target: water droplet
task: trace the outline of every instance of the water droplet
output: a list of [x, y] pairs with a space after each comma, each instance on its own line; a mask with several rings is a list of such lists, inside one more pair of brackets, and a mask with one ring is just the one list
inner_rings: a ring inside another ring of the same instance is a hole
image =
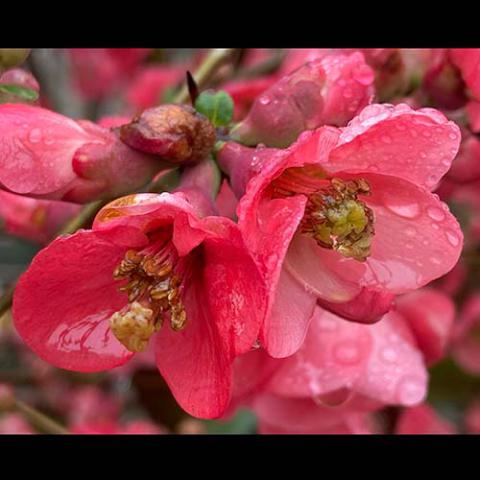
[[334, 349], [333, 355], [338, 362], [343, 364], [350, 365], [358, 363], [361, 359], [361, 355], [360, 350], [355, 342], [347, 340], [336, 345]]
[[40, 129], [36, 128], [35, 128], [30, 131], [28, 138], [31, 143], [37, 143], [41, 140], [42, 134]]
[[405, 230], [405, 234], [410, 237], [411, 237], [415, 236], [417, 232], [416, 228], [412, 226], [407, 226]]
[[259, 98], [259, 103], [266, 106], [266, 105], [270, 104], [271, 101], [269, 97], [265, 96], [263, 96]]
[[443, 210], [437, 207], [436, 207], [431, 206], [427, 207], [427, 213], [430, 218], [437, 221], [441, 221], [445, 219], [445, 214]]
[[452, 133], [449, 134], [449, 138], [453, 140], [457, 139], [457, 135], [456, 134], [452, 132]]
[[387, 205], [386, 203], [387, 208], [397, 215], [406, 218], [414, 218], [418, 216], [420, 212], [419, 206], [417, 202], [407, 203], [393, 203], [394, 200], [390, 197]]
[[446, 237], [449, 242], [453, 247], [457, 247], [459, 245], [460, 241], [460, 239], [457, 233], [456, 233], [452, 230], [447, 229], [445, 232]]
[[427, 138], [431, 137], [431, 132], [428, 130], [424, 130], [422, 133], [423, 136]]
[[409, 406], [417, 404], [422, 401], [425, 394], [425, 382], [421, 379], [417, 377], [406, 377], [401, 380], [398, 384], [397, 389], [397, 396], [400, 403], [404, 405]]
[[387, 135], [385, 135], [381, 137], [382, 142], [388, 144], [392, 143], [392, 138]]
[[398, 356], [395, 350], [389, 347], [385, 347], [381, 352], [381, 355], [382, 359], [388, 362], [395, 362]]

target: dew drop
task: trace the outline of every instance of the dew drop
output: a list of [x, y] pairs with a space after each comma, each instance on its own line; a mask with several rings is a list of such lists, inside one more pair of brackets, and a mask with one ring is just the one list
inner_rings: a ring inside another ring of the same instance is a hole
[[340, 343], [335, 346], [333, 354], [336, 361], [342, 364], [350, 365], [355, 364], [359, 362], [361, 358], [361, 354], [357, 344], [352, 341], [345, 341]]
[[42, 134], [40, 129], [36, 128], [35, 128], [30, 131], [28, 138], [31, 143], [37, 143], [41, 140]]
[[411, 226], [407, 226], [405, 229], [405, 234], [410, 237], [412, 237], [416, 235], [417, 231], [415, 227]]
[[427, 207], [427, 213], [430, 218], [437, 221], [441, 221], [445, 219], [445, 214], [443, 210], [437, 207], [436, 207], [431, 206]]
[[449, 242], [453, 247], [457, 247], [459, 245], [460, 241], [458, 234], [453, 231], [448, 229], [448, 230], [445, 231], [445, 234]]
[[414, 202], [410, 203], [393, 203], [393, 199], [389, 199], [389, 201], [386, 205], [387, 208], [397, 215], [401, 217], [408, 218], [414, 218], [418, 216], [420, 212], [419, 204]]
[[397, 354], [395, 350], [389, 347], [385, 347], [381, 352], [381, 355], [382, 359], [388, 362], [395, 362], [397, 358]]
[[420, 378], [414, 377], [406, 377], [401, 380], [398, 384], [397, 389], [397, 396], [400, 403], [404, 405], [409, 406], [417, 404], [422, 401], [425, 394], [425, 383]]

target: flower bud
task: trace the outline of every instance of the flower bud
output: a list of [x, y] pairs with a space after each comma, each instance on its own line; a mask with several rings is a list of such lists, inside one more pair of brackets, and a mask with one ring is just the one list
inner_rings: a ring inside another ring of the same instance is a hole
[[19, 68], [15, 68], [7, 71], [0, 75], [0, 103], [27, 103], [34, 104], [38, 103], [38, 99], [40, 87], [37, 81], [31, 73], [25, 70]]
[[213, 125], [202, 115], [195, 111], [191, 106], [169, 104], [148, 109], [133, 119], [132, 122], [120, 128], [120, 136], [123, 142], [135, 149], [145, 153], [154, 154], [169, 162], [177, 164], [182, 163], [194, 163], [200, 161], [206, 157], [214, 146], [216, 135]]
[[313, 130], [323, 125], [344, 126], [364, 107], [370, 102], [373, 94], [374, 73], [366, 63], [362, 54], [357, 52], [351, 55], [332, 55], [307, 63], [281, 79], [257, 98], [246, 118], [231, 131], [231, 139], [249, 146], [262, 143], [270, 147], [283, 148], [288, 146], [296, 140], [300, 133], [306, 130]]
[[15, 67], [23, 63], [26, 59], [30, 53], [30, 49], [0, 49], [0, 71]]

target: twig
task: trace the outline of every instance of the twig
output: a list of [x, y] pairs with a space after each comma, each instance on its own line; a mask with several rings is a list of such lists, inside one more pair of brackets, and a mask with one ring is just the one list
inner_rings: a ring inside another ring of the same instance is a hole
[[68, 430], [58, 423], [44, 414], [40, 412], [26, 404], [21, 400], [15, 399], [14, 404], [14, 408], [25, 416], [32, 424], [40, 429], [46, 433], [55, 434], [67, 434], [71, 433]]
[[[193, 75], [195, 82], [199, 89], [203, 88], [213, 76], [217, 72], [218, 68], [230, 60], [237, 49], [225, 48], [227, 49], [212, 49], [207, 55], [202, 63]], [[175, 97], [173, 103], [183, 103], [187, 101], [189, 97], [188, 85], [183, 85], [179, 93]]]

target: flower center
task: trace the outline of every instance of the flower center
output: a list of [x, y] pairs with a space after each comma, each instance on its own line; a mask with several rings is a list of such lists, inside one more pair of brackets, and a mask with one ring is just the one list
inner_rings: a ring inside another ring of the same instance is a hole
[[120, 291], [127, 293], [129, 304], [120, 311], [113, 314], [110, 320], [110, 327], [117, 339], [129, 350], [133, 352], [139, 352], [145, 349], [152, 334], [160, 329], [166, 316], [169, 315], [171, 328], [176, 331], [182, 330], [186, 324], [187, 318], [181, 297], [181, 293], [183, 289], [183, 276], [179, 267], [178, 256], [169, 238], [163, 236], [141, 251], [129, 250], [115, 270], [113, 274], [115, 280], [128, 280], [126, 284], [120, 287]]
[[300, 231], [314, 239], [319, 246], [337, 251], [344, 256], [360, 261], [365, 261], [370, 254], [371, 245], [374, 234], [374, 217], [372, 209], [359, 199], [358, 195], [370, 195], [370, 185], [365, 179], [345, 180], [334, 178], [330, 180], [317, 176], [305, 181], [305, 172], [288, 172], [275, 181], [273, 189], [274, 195], [285, 196], [301, 193], [305, 194], [308, 198], [303, 219], [300, 225]]

